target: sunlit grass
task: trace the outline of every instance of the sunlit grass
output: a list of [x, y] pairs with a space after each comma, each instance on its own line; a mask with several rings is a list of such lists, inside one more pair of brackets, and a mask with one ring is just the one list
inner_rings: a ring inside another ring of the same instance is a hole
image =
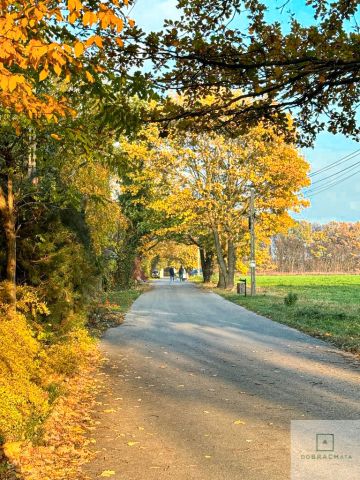
[[109, 303], [109, 309], [122, 313], [126, 313], [129, 309], [134, 301], [143, 293], [144, 289], [142, 288], [134, 288], [126, 290], [119, 290], [108, 292], [105, 298]]
[[[217, 292], [229, 300], [270, 318], [298, 329], [311, 335], [327, 340], [347, 351], [360, 352], [360, 275], [293, 275], [289, 276], [257, 276], [257, 297], [246, 297], [223, 291]], [[292, 306], [285, 306], [284, 299], [289, 292], [298, 294], [298, 302]]]

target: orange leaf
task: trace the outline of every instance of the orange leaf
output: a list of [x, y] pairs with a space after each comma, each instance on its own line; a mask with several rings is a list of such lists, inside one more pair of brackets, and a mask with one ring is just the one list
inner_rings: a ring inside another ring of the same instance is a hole
[[95, 44], [100, 48], [104, 47], [103, 46], [103, 42], [101, 37], [99, 36], [95, 36], [94, 39]]
[[76, 42], [74, 48], [74, 52], [76, 57], [80, 57], [83, 54], [84, 50], [84, 46], [82, 42]]
[[55, 73], [59, 76], [61, 75], [61, 68], [59, 64], [55, 64], [53, 67]]
[[39, 81], [43, 81], [44, 80], [48, 77], [49, 73], [49, 71], [45, 69], [43, 69], [40, 73], [39, 77]]
[[83, 23], [86, 27], [86, 25], [90, 25], [91, 21], [91, 13], [92, 12], [88, 11], [84, 13], [83, 18]]
[[9, 78], [9, 91], [11, 92], [16, 89], [17, 83], [17, 78], [13, 76]]
[[94, 83], [95, 81], [94, 77], [87, 71], [85, 73], [87, 79], [90, 83]]

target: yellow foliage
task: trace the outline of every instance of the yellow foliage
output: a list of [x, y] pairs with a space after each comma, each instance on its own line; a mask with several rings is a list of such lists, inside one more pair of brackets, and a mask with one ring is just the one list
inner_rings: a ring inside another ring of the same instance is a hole
[[1, 317], [0, 322], [0, 399], [0, 440], [13, 440], [30, 436], [36, 433], [37, 426], [46, 416], [49, 410], [48, 395], [40, 385], [37, 359], [40, 352], [40, 345], [34, 338], [24, 316], [20, 314], [11, 316], [5, 314], [3, 310], [0, 310]]
[[[96, 30], [100, 33], [94, 43], [98, 48], [102, 49], [102, 35], [108, 44], [112, 43], [111, 36], [107, 34], [112, 31], [115, 42], [118, 34], [122, 31], [126, 17], [120, 8], [128, 2], [110, 2], [95, 1], [84, 5], [78, 0], [73, 0], [54, 2], [50, 0], [15, 2], [11, 0], [3, 0], [1, 4], [0, 33], [0, 49], [1, 53], [0, 72], [0, 104], [4, 107], [34, 118], [44, 117], [50, 120], [72, 112], [68, 104], [54, 95], [44, 95], [39, 93], [40, 89], [36, 85], [37, 81], [44, 81], [52, 70], [59, 77], [70, 78], [74, 71], [90, 82], [94, 81], [92, 75], [86, 71], [82, 59], [86, 49], [93, 45], [79, 40], [73, 33], [81, 29], [82, 35], [89, 36]], [[53, 25], [62, 22], [64, 31], [71, 31], [71, 35], [54, 36]], [[128, 20], [128, 25], [133, 26], [133, 20]]]
[[189, 245], [177, 243], [173, 241], [164, 241], [159, 243], [153, 248], [147, 251], [143, 259], [150, 259], [154, 261], [159, 259], [156, 265], [157, 268], [165, 268], [171, 265], [173, 265], [178, 268], [181, 264], [186, 268], [197, 268], [198, 264], [198, 247], [194, 245]]
[[50, 347], [47, 352], [47, 361], [48, 367], [56, 373], [63, 375], [70, 376], [77, 372], [80, 367], [84, 365], [94, 348], [94, 343], [85, 329], [77, 329], [72, 331], [62, 339], [62, 341]]
[[[110, 246], [114, 231], [116, 231], [118, 223], [122, 221], [122, 217], [118, 203], [112, 198], [114, 186], [110, 168], [95, 161], [87, 159], [86, 163], [81, 156], [72, 162], [65, 164], [61, 173], [63, 179], [69, 183], [87, 199], [85, 209], [86, 222], [89, 227], [93, 248], [97, 256], [101, 255], [104, 249]], [[91, 177], [91, 182], [88, 181]]]
[[[50, 405], [48, 389], [53, 382], [61, 383], [63, 376], [72, 376], [89, 358], [89, 354], [93, 352], [94, 345], [86, 330], [81, 328], [73, 329], [57, 343], [49, 347], [38, 340], [42, 337], [37, 333], [36, 339], [32, 324], [38, 330], [43, 328], [35, 322], [37, 315], [43, 315], [48, 313], [46, 305], [40, 301], [34, 288], [28, 287], [18, 287], [18, 312], [14, 313], [7, 308], [6, 301], [7, 290], [5, 281], [0, 286], [0, 438], [0, 443], [32, 438], [36, 436], [42, 423], [50, 412]], [[73, 321], [69, 317], [68, 324]]]

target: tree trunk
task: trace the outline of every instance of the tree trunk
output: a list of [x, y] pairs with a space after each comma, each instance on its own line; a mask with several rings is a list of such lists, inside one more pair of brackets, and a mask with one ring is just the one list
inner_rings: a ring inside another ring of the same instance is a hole
[[34, 133], [30, 133], [29, 139], [30, 147], [29, 145], [28, 162], [28, 177], [32, 183], [34, 185], [38, 184], [37, 171], [37, 163], [36, 150], [37, 146], [36, 141], [36, 136]]
[[218, 281], [217, 288], [221, 289], [225, 289], [226, 287], [226, 281], [225, 277], [222, 272], [220, 268], [219, 271], [219, 277]]
[[228, 251], [227, 260], [228, 264], [226, 284], [226, 288], [231, 290], [234, 286], [234, 282], [236, 263], [236, 252], [234, 244], [232, 240], [228, 240]]
[[16, 223], [14, 207], [14, 202], [13, 183], [10, 174], [7, 179], [6, 194], [0, 185], [0, 211], [3, 218], [3, 224], [5, 232], [7, 261], [6, 270], [6, 276], [8, 284], [7, 292], [9, 305], [12, 311], [16, 311]]
[[214, 265], [214, 252], [212, 251], [206, 251], [204, 248], [200, 247], [200, 256], [201, 264], [203, 275], [203, 279], [204, 283], [207, 283], [211, 281], [212, 273], [213, 275]]
[[132, 286], [133, 282], [133, 275], [135, 263], [135, 254], [125, 255], [118, 259], [117, 265], [116, 278], [116, 286], [121, 289], [128, 289]]
[[218, 287], [221, 288], [225, 288], [228, 286], [226, 285], [228, 274], [227, 267], [225, 259], [222, 250], [219, 234], [216, 228], [213, 229], [214, 240], [217, 258], [219, 266], [219, 280]]

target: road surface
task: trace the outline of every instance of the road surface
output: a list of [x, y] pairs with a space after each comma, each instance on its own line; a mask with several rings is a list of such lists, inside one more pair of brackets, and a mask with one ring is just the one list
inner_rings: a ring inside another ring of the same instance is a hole
[[140, 297], [127, 315], [124, 325], [107, 331], [101, 345], [108, 359], [104, 368], [106, 392], [101, 395], [96, 410], [97, 429], [91, 435], [96, 441], [97, 456], [85, 469], [91, 479], [99, 478], [103, 471], [116, 472], [110, 478], [118, 480], [290, 480], [290, 421], [306, 419], [359, 419], [359, 363], [355, 356], [341, 352], [330, 345], [248, 311], [192, 284], [171, 284], [163, 280], [155, 282], [154, 288]]

